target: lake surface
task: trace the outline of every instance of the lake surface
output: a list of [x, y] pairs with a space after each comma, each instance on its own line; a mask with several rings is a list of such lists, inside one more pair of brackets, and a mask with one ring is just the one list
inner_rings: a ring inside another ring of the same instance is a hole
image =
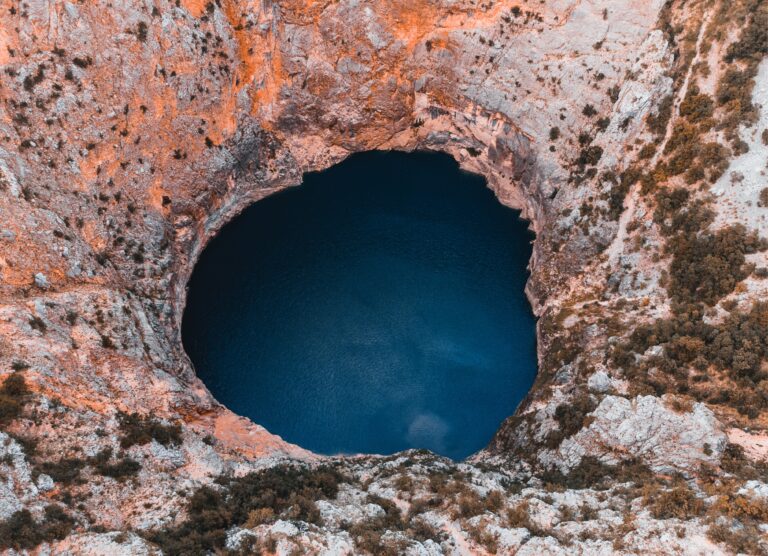
[[463, 173], [449, 156], [430, 153], [373, 152], [355, 155], [325, 172], [306, 175], [303, 184], [255, 203], [220, 231], [203, 253], [192, 275], [182, 331], [184, 344], [199, 376], [219, 401], [293, 443], [322, 454], [353, 453], [388, 454], [408, 448], [425, 448], [457, 460], [484, 448], [505, 418], [512, 414], [531, 386], [536, 374], [535, 321], [523, 292], [533, 237], [516, 212], [501, 205], [479, 176]]

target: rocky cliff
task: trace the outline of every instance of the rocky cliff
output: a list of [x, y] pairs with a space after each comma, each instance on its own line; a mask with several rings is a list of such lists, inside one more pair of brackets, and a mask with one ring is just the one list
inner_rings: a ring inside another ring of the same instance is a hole
[[[768, 327], [766, 241], [761, 235], [768, 210], [768, 5], [765, 1], [471, 0], [210, 1], [191, 0], [131, 2], [8, 0], [0, 6], [0, 506], [0, 547], [6, 550], [103, 554], [239, 552], [355, 554], [582, 553], [764, 553], [768, 548]], [[427, 149], [448, 152], [466, 169], [483, 175], [502, 203], [521, 209], [537, 235], [527, 292], [538, 318], [539, 377], [524, 405], [503, 424], [489, 448], [458, 464], [420, 451], [385, 457], [322, 458], [293, 446], [219, 405], [198, 380], [181, 346], [179, 329], [187, 279], [206, 240], [244, 207], [360, 150]]]

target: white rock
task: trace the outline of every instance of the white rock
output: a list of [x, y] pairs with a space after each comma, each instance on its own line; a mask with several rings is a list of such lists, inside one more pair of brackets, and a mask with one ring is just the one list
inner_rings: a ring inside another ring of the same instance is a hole
[[42, 289], [46, 289], [49, 287], [49, 283], [45, 274], [39, 272], [34, 275], [34, 282], [36, 286]]
[[607, 392], [611, 389], [612, 385], [611, 379], [606, 372], [602, 371], [598, 371], [591, 376], [588, 380], [588, 388], [592, 391], [598, 393], [603, 393]]
[[737, 492], [739, 494], [755, 498], [759, 498], [768, 499], [768, 484], [755, 480], [750, 480]]
[[132, 533], [111, 532], [98, 534], [90, 533], [73, 535], [53, 546], [51, 552], [52, 554], [94, 556], [106, 555], [115, 556], [146, 556], [157, 554], [157, 550], [146, 541], [137, 535]]
[[52, 490], [55, 486], [53, 479], [49, 475], [45, 474], [40, 474], [36, 482], [37, 486], [40, 491], [45, 492]]
[[562, 443], [558, 453], [560, 459], [556, 462], [563, 471], [577, 466], [582, 457], [588, 455], [594, 456], [609, 464], [614, 464], [628, 457], [640, 457], [657, 472], [692, 471], [697, 470], [702, 462], [717, 465], [728, 441], [720, 423], [704, 404], [696, 403], [690, 413], [679, 413], [667, 407], [660, 398], [652, 396], [641, 396], [631, 400], [616, 396], [606, 396], [592, 414], [594, 420], [590, 425]]

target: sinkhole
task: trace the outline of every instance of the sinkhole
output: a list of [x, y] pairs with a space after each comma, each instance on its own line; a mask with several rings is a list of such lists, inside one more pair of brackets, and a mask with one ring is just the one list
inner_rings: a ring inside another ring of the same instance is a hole
[[513, 413], [533, 383], [536, 371], [535, 321], [524, 292], [533, 236], [517, 212], [501, 205], [480, 176], [463, 172], [451, 157], [439, 153], [378, 152], [357, 154], [326, 171], [306, 175], [303, 184], [256, 202], [225, 226], [203, 251], [191, 277], [182, 325], [183, 343], [198, 375], [220, 402], [288, 441], [321, 454], [392, 453], [411, 448], [423, 448], [459, 460], [485, 447], [504, 419]]

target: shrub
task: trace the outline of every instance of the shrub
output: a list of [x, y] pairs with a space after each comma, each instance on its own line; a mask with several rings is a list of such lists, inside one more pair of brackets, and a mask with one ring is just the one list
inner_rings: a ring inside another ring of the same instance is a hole
[[494, 490], [487, 493], [485, 497], [485, 507], [489, 512], [495, 512], [499, 510], [504, 504], [505, 498], [501, 491]]
[[146, 41], [148, 34], [148, 26], [145, 22], [141, 21], [137, 24], [135, 34], [138, 40], [142, 43]]
[[586, 456], [566, 475], [556, 469], [547, 470], [542, 476], [542, 480], [547, 484], [570, 489], [582, 490], [588, 488], [603, 488], [604, 483], [612, 484], [633, 482], [635, 483], [645, 481], [654, 475], [648, 467], [637, 460], [631, 459], [615, 466], [606, 464], [602, 462], [593, 456]]
[[656, 152], [656, 147], [653, 143], [648, 143], [643, 146], [639, 152], [638, 155], [639, 158], [644, 160], [652, 158]]
[[95, 471], [103, 476], [109, 477], [121, 482], [130, 477], [137, 475], [141, 468], [141, 464], [129, 457], [122, 457], [115, 462], [111, 463], [113, 453], [111, 448], [105, 448], [95, 456], [89, 459], [88, 463], [93, 466]]
[[586, 104], [582, 110], [582, 114], [588, 117], [591, 117], [597, 114], [597, 111], [592, 104]]
[[356, 547], [361, 554], [371, 554], [377, 556], [397, 556], [404, 553], [405, 546], [394, 540], [387, 542], [383, 541], [383, 536], [386, 531], [381, 529], [380, 522], [374, 518], [357, 523], [350, 528], [349, 532], [353, 539]]
[[135, 445], [144, 445], [154, 440], [165, 446], [178, 445], [182, 443], [181, 429], [180, 425], [176, 424], [172, 425], [164, 425], [154, 418], [150, 416], [144, 416], [137, 413], [127, 414], [120, 412], [118, 416], [119, 424], [122, 435], [120, 440], [120, 444], [123, 450]]
[[549, 133], [549, 137], [550, 141], [553, 141], [557, 140], [560, 136], [560, 130], [559, 128], [555, 126], [550, 129]]
[[16, 511], [7, 519], [0, 523], [0, 549], [29, 550], [44, 542], [49, 542], [61, 539], [67, 536], [74, 526], [74, 520], [69, 516], [57, 505], [50, 505], [45, 508], [42, 521], [36, 521], [29, 510], [25, 509]]
[[29, 364], [24, 361], [20, 360], [17, 360], [13, 361], [11, 366], [12, 370], [17, 371], [21, 371], [29, 368]]
[[387, 530], [403, 530], [406, 526], [398, 506], [393, 502], [375, 495], [369, 495], [366, 502], [377, 505], [384, 509], [385, 515], [368, 519], [353, 526], [350, 531], [357, 547], [362, 550], [376, 555], [383, 554], [399, 554], [403, 552], [394, 547], [382, 542], [382, 537]]
[[601, 158], [603, 154], [603, 149], [599, 146], [594, 145], [586, 148], [582, 149], [579, 156], [578, 163], [582, 165], [591, 165], [593, 166], [597, 164]]
[[606, 91], [609, 97], [614, 104], [618, 101], [621, 89], [620, 89], [619, 85], [615, 85], [611, 87]]
[[469, 489], [459, 496], [458, 503], [458, 508], [457, 517], [468, 518], [481, 514], [485, 511], [485, 506], [479, 495], [473, 490]]
[[29, 321], [29, 325], [34, 329], [44, 334], [47, 330], [47, 326], [45, 322], [41, 318], [37, 316], [33, 316]]
[[698, 147], [697, 152], [698, 160], [703, 167], [709, 170], [708, 178], [713, 184], [721, 176], [725, 173], [729, 165], [729, 161], [732, 154], [728, 148], [716, 142], [708, 142]]
[[0, 388], [0, 424], [6, 424], [18, 417], [21, 413], [24, 404], [29, 394], [29, 390], [24, 379], [23, 375], [17, 372], [7, 377]]
[[696, 496], [694, 492], [686, 485], [682, 485], [669, 490], [654, 494], [653, 499], [646, 498], [645, 502], [654, 518], [663, 520], [675, 518], [680, 519], [688, 519], [702, 515], [705, 509], [704, 502]]
[[762, 207], [768, 207], [768, 187], [764, 187], [760, 192], [759, 197], [759, 202]]
[[282, 466], [251, 473], [239, 478], [220, 477], [217, 481], [222, 488], [216, 489], [206, 486], [200, 488], [192, 495], [187, 506], [187, 519], [181, 523], [161, 530], [147, 532], [146, 536], [152, 541], [159, 544], [165, 554], [194, 554], [221, 551], [224, 547], [227, 530], [234, 526], [245, 524], [252, 517], [255, 510], [270, 509], [274, 515], [293, 519], [319, 521], [319, 512], [314, 504], [316, 500], [334, 498], [337, 493], [341, 475], [329, 466], [315, 469]]
[[751, 20], [742, 33], [740, 39], [729, 47], [726, 60], [731, 61], [735, 59], [750, 60], [760, 61], [768, 52], [768, 6], [761, 4], [755, 11]]
[[551, 447], [555, 447], [560, 444], [563, 440], [575, 434], [584, 427], [587, 414], [595, 409], [596, 405], [591, 399], [590, 395], [585, 392], [581, 392], [576, 395], [568, 402], [561, 404], [556, 408], [554, 416], [559, 425], [559, 429], [555, 431], [551, 431], [547, 439], [547, 445]]
[[722, 469], [729, 473], [736, 475], [746, 480], [761, 480], [768, 475], [768, 461], [755, 461], [751, 460], [745, 455], [744, 450], [739, 444], [727, 444], [722, 458], [721, 465]]
[[739, 529], [720, 524], [711, 525], [707, 532], [707, 536], [713, 541], [717, 543], [722, 543], [728, 546], [734, 554], [747, 554], [759, 556], [765, 553], [759, 541], [760, 533], [758, 529], [750, 527], [750, 528], [743, 527]]
[[661, 100], [658, 106], [656, 114], [649, 115], [646, 120], [649, 130], [657, 136], [663, 136], [666, 132], [667, 125], [671, 117], [674, 101], [674, 95], [670, 94]]
[[506, 515], [508, 527], [513, 528], [524, 528], [528, 530], [532, 536], [545, 537], [548, 533], [533, 522], [530, 517], [530, 509], [528, 501], [524, 501], [506, 510]]
[[34, 468], [37, 472], [46, 474], [51, 477], [54, 481], [65, 485], [69, 485], [75, 482], [80, 482], [80, 472], [87, 462], [78, 458], [63, 458], [56, 462], [44, 462], [39, 464]]
[[499, 534], [494, 534], [484, 528], [482, 523], [477, 523], [477, 524], [465, 526], [470, 537], [478, 544], [484, 547], [489, 554], [497, 554], [499, 547]]
[[271, 522], [274, 518], [274, 511], [270, 508], [258, 508], [249, 512], [247, 521], [244, 526], [247, 528], [252, 529], [257, 527], [263, 524]]
[[529, 506], [527, 501], [526, 501], [510, 508], [507, 512], [507, 523], [510, 528], [527, 528], [530, 520], [529, 515]]
[[697, 87], [692, 87], [687, 94], [680, 106], [680, 115], [686, 117], [691, 123], [697, 123], [713, 116], [714, 110], [714, 100], [708, 95], [700, 93]]
[[745, 265], [745, 255], [756, 251], [761, 245], [756, 232], [748, 233], [742, 225], [734, 225], [712, 232], [701, 233], [697, 235], [679, 234], [667, 242], [667, 250], [673, 254], [673, 260], [670, 266], [670, 282], [668, 290], [673, 299], [679, 302], [702, 302], [713, 305], [723, 297], [733, 291], [737, 284], [746, 278], [750, 273]]
[[752, 102], [752, 91], [754, 84], [754, 76], [757, 71], [753, 68], [742, 69], [734, 68], [728, 68], [718, 84], [717, 91], [717, 99], [718, 105], [722, 106], [728, 114], [724, 120], [722, 125], [729, 129], [732, 135], [739, 123], [748, 123], [755, 120], [757, 113], [756, 109]]
[[725, 515], [743, 521], [753, 520], [759, 522], [764, 522], [768, 521], [768, 503], [763, 499], [753, 499], [746, 496], [730, 494], [721, 496], [717, 499], [712, 508], [719, 515]]
[[437, 529], [425, 520], [423, 519], [412, 519], [409, 525], [408, 531], [409, 535], [418, 541], [423, 543], [427, 540], [432, 540], [438, 544], [447, 536], [445, 533]]

